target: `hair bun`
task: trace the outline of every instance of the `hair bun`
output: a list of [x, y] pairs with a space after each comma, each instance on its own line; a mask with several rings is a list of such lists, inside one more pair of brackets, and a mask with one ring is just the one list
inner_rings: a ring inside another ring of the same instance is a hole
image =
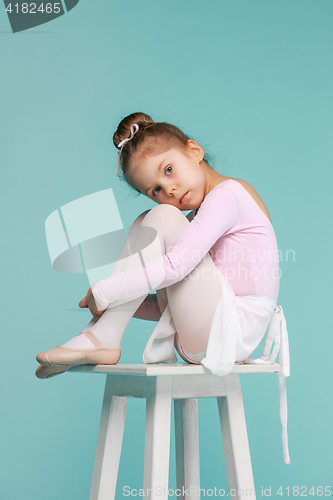
[[130, 129], [131, 125], [136, 124], [141, 128], [154, 123], [154, 122], [150, 116], [144, 113], [140, 112], [136, 112], [131, 114], [126, 117], [120, 122], [116, 131], [113, 136], [113, 142], [116, 148], [121, 149], [117, 147], [119, 143], [126, 138], [130, 137], [131, 134]]

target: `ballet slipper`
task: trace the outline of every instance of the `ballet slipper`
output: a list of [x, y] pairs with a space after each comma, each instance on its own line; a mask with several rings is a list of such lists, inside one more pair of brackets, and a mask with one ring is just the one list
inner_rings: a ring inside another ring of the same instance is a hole
[[95, 365], [100, 364], [112, 365], [118, 363], [121, 353], [121, 347], [107, 348], [103, 347], [89, 330], [84, 332], [80, 333], [80, 335], [86, 335], [95, 346], [95, 348], [85, 349], [80, 349], [66, 348], [60, 345], [50, 350], [39, 353], [36, 358], [39, 363], [44, 366], [68, 366], [68, 367], [87, 364], [91, 364]]
[[188, 358], [188, 357], [184, 352], [182, 346], [181, 346], [178, 333], [177, 332], [175, 333], [174, 344], [176, 349], [181, 358], [186, 362], [192, 364], [201, 364], [200, 362], [194, 361]]
[[66, 371], [72, 367], [70, 366], [47, 366], [39, 365], [35, 373], [36, 377], [40, 379], [46, 379], [65, 372]]

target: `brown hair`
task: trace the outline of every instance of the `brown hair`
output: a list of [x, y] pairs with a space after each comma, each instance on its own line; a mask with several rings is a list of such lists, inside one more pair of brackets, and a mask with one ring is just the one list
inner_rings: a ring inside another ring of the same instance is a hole
[[[135, 191], [140, 192], [133, 183], [129, 174], [130, 165], [134, 155], [137, 158], [142, 158], [148, 155], [155, 155], [160, 154], [172, 148], [177, 148], [186, 152], [185, 148], [190, 137], [185, 134], [176, 126], [165, 122], [154, 122], [150, 116], [141, 112], [137, 112], [129, 115], [120, 122], [116, 131], [113, 136], [113, 142], [117, 149], [121, 149], [117, 145], [123, 140], [131, 136], [130, 128], [132, 124], [137, 124], [139, 129], [130, 140], [125, 143], [122, 149], [120, 161], [123, 176], [126, 181]], [[208, 163], [205, 155], [204, 160]]]

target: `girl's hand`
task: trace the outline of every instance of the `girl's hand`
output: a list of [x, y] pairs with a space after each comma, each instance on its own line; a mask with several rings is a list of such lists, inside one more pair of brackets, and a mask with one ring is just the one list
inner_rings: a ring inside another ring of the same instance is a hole
[[96, 318], [100, 318], [105, 311], [107, 309], [101, 309], [101, 305], [97, 303], [92, 293], [92, 287], [90, 287], [88, 291], [86, 296], [79, 302], [79, 307], [82, 308], [89, 308], [92, 315]]

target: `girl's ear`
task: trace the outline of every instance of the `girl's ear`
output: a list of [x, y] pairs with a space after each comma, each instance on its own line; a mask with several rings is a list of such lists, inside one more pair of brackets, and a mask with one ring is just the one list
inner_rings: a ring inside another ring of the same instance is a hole
[[191, 157], [202, 159], [204, 156], [204, 152], [203, 148], [194, 141], [190, 139], [187, 142], [186, 147]]

